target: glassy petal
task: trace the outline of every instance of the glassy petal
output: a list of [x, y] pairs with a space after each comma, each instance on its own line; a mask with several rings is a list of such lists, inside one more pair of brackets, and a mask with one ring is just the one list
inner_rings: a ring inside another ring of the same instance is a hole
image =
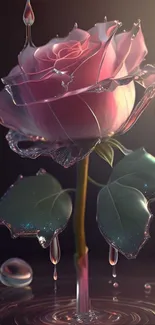
[[[119, 27], [119, 23], [116, 21], [113, 22], [105, 25], [106, 29], [104, 29], [104, 42], [102, 42], [100, 47], [97, 52], [90, 56], [86, 56], [86, 60], [82, 61], [80, 65], [78, 64], [77, 68], [73, 71], [72, 76], [74, 77], [73, 81], [70, 85], [70, 90], [77, 89], [84, 87], [87, 87], [93, 85], [99, 81], [99, 80], [107, 78], [108, 75], [109, 77], [109, 72], [107, 75], [107, 68], [105, 72], [105, 73], [100, 74], [108, 46], [109, 45], [114, 34], [115, 34]], [[111, 55], [112, 63], [111, 63], [113, 66], [113, 60], [116, 58]]]
[[27, 108], [28, 107], [18, 107], [14, 105], [8, 93], [4, 90], [0, 92], [0, 119], [2, 124], [9, 128], [16, 129], [24, 133], [29, 134], [35, 135], [39, 135], [39, 129], [37, 128], [33, 118], [30, 118]]
[[[100, 124], [101, 136], [103, 138], [111, 135], [115, 133], [126, 120], [130, 115], [134, 105], [135, 99], [135, 87], [133, 82], [131, 82], [127, 85], [119, 86], [112, 92], [107, 91], [98, 93], [84, 93], [80, 95], [82, 99], [86, 102], [88, 106], [90, 106]], [[87, 127], [87, 133], [89, 130]]]
[[[143, 34], [141, 28], [140, 21], [137, 21], [139, 22], [134, 24], [132, 30], [129, 32], [122, 33], [115, 36], [114, 39], [113, 45], [115, 49], [116, 53], [117, 61], [117, 65], [115, 73], [115, 76], [121, 69], [124, 63], [129, 74], [133, 72], [141, 63], [144, 59], [147, 53], [147, 49], [145, 43]], [[120, 75], [123, 76], [123, 74]]]
[[138, 119], [149, 104], [155, 96], [155, 84], [153, 84], [153, 85], [146, 89], [146, 90], [143, 97], [142, 98], [131, 113], [131, 114], [127, 120], [120, 128], [118, 131], [119, 133], [123, 134], [130, 130], [134, 125], [137, 121]]
[[147, 88], [155, 83], [155, 66], [153, 65], [148, 64], [146, 65], [142, 68], [136, 81], [140, 84], [145, 88]]
[[61, 74], [54, 73], [48, 78], [46, 78], [42, 80], [37, 80], [22, 82], [18, 84], [8, 86], [7, 84], [6, 89], [11, 96], [14, 102], [17, 106], [34, 103], [35, 104], [39, 102], [46, 102], [46, 100], [50, 100], [52, 97], [54, 101], [55, 97], [59, 97], [63, 96], [66, 92], [66, 88], [62, 84], [67, 85], [70, 81], [71, 80], [69, 76], [65, 74], [61, 75]]
[[26, 141], [30, 141], [30, 138], [23, 135], [22, 134], [12, 130], [10, 130], [6, 137], [8, 142], [11, 149], [22, 157], [26, 157], [29, 158], [34, 159], [40, 156], [41, 155], [45, 156], [49, 156], [55, 161], [64, 167], [67, 168], [71, 166], [82, 159], [93, 151], [94, 148], [98, 141], [96, 140], [84, 140], [80, 141], [75, 144], [71, 141], [69, 141], [65, 143], [59, 143], [38, 141], [32, 142], [32, 146], [26, 149], [23, 149], [19, 147], [19, 143]]

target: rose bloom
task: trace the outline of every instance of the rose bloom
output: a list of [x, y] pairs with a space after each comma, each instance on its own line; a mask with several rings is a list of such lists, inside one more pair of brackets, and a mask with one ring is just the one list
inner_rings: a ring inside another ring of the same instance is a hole
[[[69, 166], [81, 159], [90, 152], [98, 142], [117, 133], [128, 131], [146, 106], [146, 101], [141, 101], [134, 111], [135, 97], [135, 85], [134, 81], [140, 70], [139, 67], [147, 53], [147, 50], [139, 21], [130, 31], [115, 35], [121, 24], [117, 21], [96, 24], [90, 31], [74, 28], [66, 38], [57, 38], [50, 41], [47, 45], [37, 48], [28, 45], [18, 56], [18, 65], [12, 70], [8, 76], [2, 79], [5, 87], [0, 94], [0, 113], [1, 123], [11, 129], [7, 136], [11, 148], [23, 156], [35, 158], [41, 154], [50, 156], [65, 167]], [[21, 141], [32, 141], [32, 146], [22, 150], [17, 144]]]

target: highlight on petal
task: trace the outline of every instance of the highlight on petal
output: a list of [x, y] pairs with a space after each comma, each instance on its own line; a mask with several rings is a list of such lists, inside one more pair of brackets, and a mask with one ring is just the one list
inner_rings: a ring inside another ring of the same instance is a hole
[[[139, 21], [133, 25], [133, 27], [130, 32], [126, 32], [116, 35], [113, 40], [112, 43], [116, 53], [117, 60], [116, 69], [114, 75], [116, 76], [119, 72], [119, 75], [123, 77], [124, 76], [123, 71], [121, 71], [122, 66], [125, 64], [126, 69], [128, 73], [129, 74], [130, 74], [136, 69], [137, 69], [144, 59], [147, 53], [147, 49], [145, 43], [140, 23], [140, 21]], [[108, 56], [108, 51], [107, 54]]]
[[137, 83], [141, 84], [144, 88], [147, 88], [152, 85], [155, 84], [155, 65], [152, 65], [149, 64], [145, 65], [145, 66], [141, 68], [139, 75], [136, 79]]
[[134, 125], [137, 121], [143, 112], [155, 96], [155, 84], [153, 84], [153, 85], [149, 87], [145, 90], [144, 95], [137, 105], [135, 107], [131, 113], [131, 114], [125, 123], [122, 125], [118, 131], [121, 134], [123, 134], [130, 130]]
[[111, 36], [115, 34], [116, 30], [117, 27], [117, 30], [120, 26], [121, 28], [122, 23], [118, 21], [109, 21], [111, 22], [96, 23], [94, 27], [88, 30], [89, 35], [90, 33], [91, 39], [91, 40], [96, 41], [101, 41], [102, 43], [106, 43]]

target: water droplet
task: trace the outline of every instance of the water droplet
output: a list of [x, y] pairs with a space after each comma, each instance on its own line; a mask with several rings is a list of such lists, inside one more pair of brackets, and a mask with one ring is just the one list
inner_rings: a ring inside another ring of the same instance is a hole
[[112, 271], [112, 277], [115, 278], [117, 277], [116, 268], [117, 267], [113, 266]]
[[107, 16], [104, 17], [104, 22], [107, 22]]
[[113, 300], [114, 302], [118, 302], [118, 298], [115, 296], [114, 295]]
[[36, 175], [38, 176], [41, 175], [45, 175], [47, 173], [45, 169], [41, 168], [41, 170], [40, 168]]
[[78, 29], [78, 24], [76, 22], [74, 25], [75, 30], [77, 27]]
[[31, 27], [34, 23], [35, 19], [34, 13], [31, 5], [30, 0], [27, 0], [25, 8], [23, 15], [23, 19], [24, 23], [26, 26], [26, 38], [24, 46], [24, 49], [29, 45], [33, 47], [34, 47], [34, 45], [32, 41], [31, 31]]
[[117, 264], [118, 260], [118, 250], [111, 246], [109, 246], [109, 261], [110, 265], [112, 265], [113, 266]]
[[60, 35], [56, 34], [56, 38], [59, 38], [59, 36]]
[[114, 282], [113, 285], [114, 288], [118, 288], [119, 286], [120, 285], [116, 282]]
[[151, 286], [149, 283], [146, 283], [144, 286], [145, 289], [147, 290], [151, 290], [152, 287]]
[[16, 287], [16, 288], [28, 286], [32, 281], [33, 277], [33, 272], [29, 264], [22, 260], [17, 258], [12, 258], [3, 263], [0, 269], [0, 280], [4, 285], [9, 286]]
[[33, 10], [31, 5], [30, 0], [27, 0], [26, 3], [25, 9], [23, 15], [23, 20], [25, 25], [28, 26], [32, 26], [34, 24], [35, 18]]
[[56, 264], [54, 267], [53, 277], [54, 281], [57, 281], [58, 278]]
[[55, 265], [58, 264], [60, 260], [61, 254], [60, 246], [58, 237], [56, 234], [53, 239], [50, 246], [50, 258], [51, 262]]

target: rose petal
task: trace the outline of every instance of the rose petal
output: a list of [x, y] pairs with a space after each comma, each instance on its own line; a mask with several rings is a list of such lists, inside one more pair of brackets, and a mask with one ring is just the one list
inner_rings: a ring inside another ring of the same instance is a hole
[[[134, 106], [135, 98], [135, 89], [134, 82], [131, 82], [127, 85], [123, 86], [119, 86], [112, 92], [106, 91], [108, 92], [94, 93], [84, 93], [79, 96], [91, 107], [91, 108], [100, 124], [101, 134], [102, 138], [112, 135], [117, 132], [120, 127], [128, 118]], [[87, 131], [89, 134], [89, 126]]]
[[26, 107], [18, 107], [14, 105], [8, 93], [4, 90], [0, 92], [0, 115], [1, 123], [5, 125], [6, 127], [18, 130], [26, 134], [39, 135], [40, 130], [36, 127], [34, 120], [30, 117], [28, 111]]
[[[123, 71], [121, 71], [122, 66], [125, 64], [127, 71], [129, 74], [131, 73], [140, 65], [147, 53], [147, 49], [145, 43], [140, 23], [138, 22], [139, 23], [135, 24], [130, 32], [126, 32], [119, 34], [114, 37], [113, 44], [114, 49], [115, 49], [117, 60], [116, 70], [115, 70], [114, 74], [115, 78], [119, 72], [119, 76], [123, 77], [124, 76]], [[108, 51], [107, 54], [108, 56]]]
[[141, 68], [139, 72], [139, 76], [137, 76], [137, 80], [136, 81], [144, 87], [147, 88], [152, 85], [155, 84], [155, 66], [153, 65], [148, 64], [146, 65], [142, 68]]
[[[65, 141], [69, 139], [73, 141], [80, 139], [87, 139], [91, 138], [95, 139], [100, 137], [100, 128], [99, 123], [91, 108], [78, 96], [76, 95], [65, 98], [56, 101], [51, 104], [49, 102], [49, 106], [46, 110], [41, 108], [41, 105], [29, 107], [28, 109], [30, 113], [33, 117], [33, 119], [37, 121], [37, 127], [42, 131], [42, 135], [46, 133], [49, 139], [53, 141]], [[51, 119], [51, 111], [53, 112], [66, 134], [63, 135], [63, 139], [60, 135], [59, 129], [55, 129], [53, 138], [53, 127]]]
[[38, 80], [23, 82], [19, 84], [6, 86], [6, 89], [11, 96], [14, 102], [17, 106], [32, 104], [34, 104], [40, 102], [45, 102], [51, 98], [55, 99], [55, 98], [59, 96], [59, 97], [63, 96], [66, 92], [65, 86], [64, 88], [62, 84], [63, 81], [65, 85], [66, 84], [70, 82], [70, 78], [67, 74], [60, 75], [56, 73], [53, 73], [50, 77], [42, 80]]
[[111, 36], [116, 32], [116, 26], [120, 27], [121, 25], [122, 24], [118, 21], [112, 21], [108, 22], [100, 23], [95, 24], [95, 26], [89, 30], [88, 31], [91, 37], [91, 41], [101, 41], [102, 43], [106, 43]]
[[[69, 34], [67, 37], [63, 38], [58, 38], [52, 39], [49, 43], [44, 46], [38, 48], [34, 54], [35, 58], [38, 62], [39, 71], [40, 70], [49, 68], [49, 64], [52, 68], [53, 67], [56, 59], [57, 52], [58, 52], [63, 48], [67, 46], [71, 47], [76, 44], [82, 44], [84, 51], [85, 45], [85, 43], [90, 36], [87, 32], [77, 28], [74, 28]], [[52, 57], [54, 53], [55, 57]]]
[[[118, 87], [113, 92], [91, 93], [86, 93], [79, 95], [72, 96], [58, 100], [52, 103], [51, 107], [57, 118], [70, 139], [72, 139], [76, 143], [77, 140], [84, 139], [97, 139], [108, 136], [117, 131], [118, 129], [128, 118], [133, 108], [135, 97], [135, 89], [134, 84], [132, 81], [129, 85]], [[38, 107], [28, 108], [34, 119], [38, 121], [37, 126], [44, 132], [45, 128], [47, 133], [49, 133], [48, 138], [51, 138], [51, 134], [53, 127], [50, 122], [49, 109], [45, 110], [40, 109], [38, 112]], [[56, 138], [52, 140], [58, 141], [59, 132], [55, 133]]]
[[22, 71], [28, 73], [32, 73], [36, 72], [36, 61], [34, 55], [34, 54], [36, 50], [36, 48], [29, 45], [19, 54], [18, 58], [18, 62], [20, 67]]
[[154, 99], [155, 95], [155, 84], [153, 84], [153, 85], [149, 87], [145, 90], [144, 95], [142, 98], [135, 107], [133, 111], [131, 113], [129, 117], [125, 123], [123, 123], [118, 131], [121, 134], [123, 134], [130, 130], [137, 121], [146, 108], [153, 99]]
[[[73, 81], [70, 85], [70, 90], [77, 89], [84, 87], [89, 87], [89, 86], [94, 84], [102, 79], [106, 78], [110, 75], [106, 68], [105, 73], [103, 73], [102, 65], [104, 64], [104, 60], [108, 46], [109, 46], [111, 39], [118, 29], [119, 25], [117, 21], [113, 21], [115, 22], [105, 23], [107, 24], [101, 24], [100, 27], [103, 25], [103, 35], [105, 35], [101, 38], [103, 39], [102, 44], [98, 50], [90, 56], [86, 55], [86, 59], [82, 61], [80, 65], [78, 64], [77, 63], [77, 67], [72, 74], [74, 77]], [[94, 33], [98, 31], [97, 27], [92, 30], [89, 31], [91, 35], [91, 41], [92, 39], [93, 41], [94, 37], [93, 31], [95, 32]], [[113, 53], [114, 54], [111, 54], [112, 65], [113, 67], [113, 62], [115, 59], [115, 53]], [[109, 70], [114, 68], [111, 68], [108, 66]], [[79, 63], [79, 61], [76, 62]], [[81, 77], [82, 74], [82, 79]]]

